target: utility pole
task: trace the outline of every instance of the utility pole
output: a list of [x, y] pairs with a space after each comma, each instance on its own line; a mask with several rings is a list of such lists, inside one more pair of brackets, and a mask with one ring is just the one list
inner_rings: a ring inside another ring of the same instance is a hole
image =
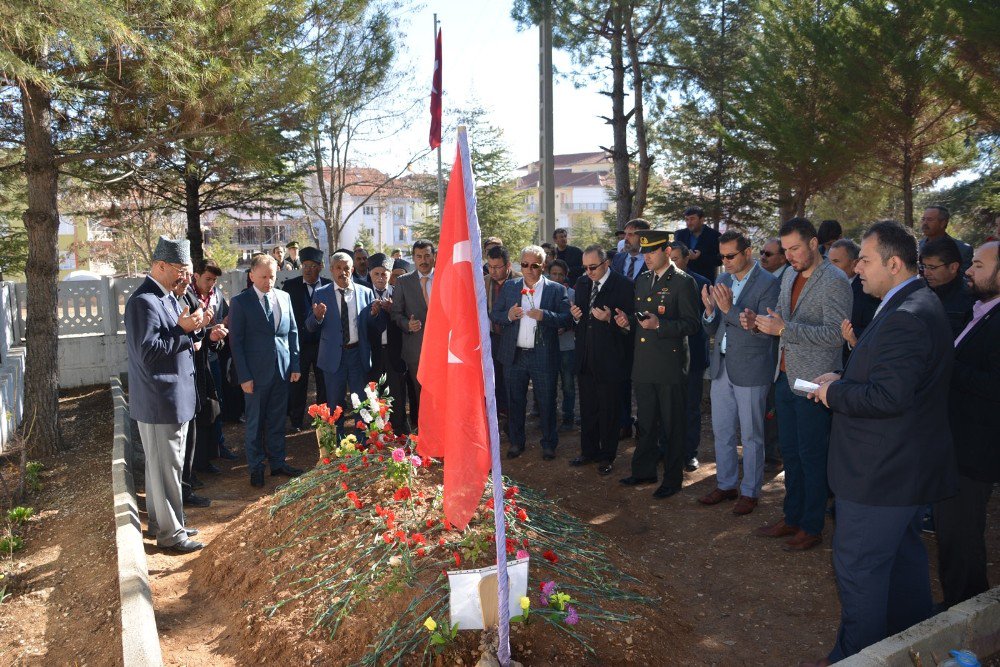
[[540, 57], [539, 61], [540, 109], [540, 162], [539, 185], [540, 203], [539, 234], [540, 242], [551, 240], [555, 227], [554, 158], [553, 95], [552, 38], [552, 0], [545, 0], [540, 25]]

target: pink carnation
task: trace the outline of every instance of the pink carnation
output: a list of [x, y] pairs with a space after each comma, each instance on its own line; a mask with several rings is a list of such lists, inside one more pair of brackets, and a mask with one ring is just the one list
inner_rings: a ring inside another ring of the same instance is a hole
[[392, 451], [392, 457], [394, 461], [398, 463], [403, 462], [406, 458], [406, 452], [401, 448], [397, 448]]

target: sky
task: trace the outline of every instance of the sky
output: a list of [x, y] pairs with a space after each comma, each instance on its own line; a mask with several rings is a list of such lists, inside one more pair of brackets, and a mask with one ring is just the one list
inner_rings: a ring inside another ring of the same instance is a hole
[[[405, 52], [402, 61], [413, 66], [415, 86], [424, 85], [428, 95], [420, 113], [405, 132], [384, 145], [368, 147], [365, 151], [372, 166], [386, 171], [408, 159], [398, 150], [404, 146], [417, 149], [426, 144], [429, 128], [429, 97], [434, 59], [433, 14], [437, 12], [443, 33], [443, 98], [444, 127], [449, 126], [449, 113], [475, 100], [487, 110], [489, 123], [502, 128], [516, 166], [538, 160], [538, 29], [534, 28], [519, 32], [510, 16], [511, 2], [504, 0], [431, 0], [419, 8], [403, 15]], [[582, 90], [564, 77], [557, 77], [554, 86], [554, 149], [557, 154], [596, 151], [612, 143], [611, 128], [598, 116], [610, 113], [609, 99], [599, 93], [600, 86], [591, 82]], [[553, 56], [557, 71], [570, 71], [569, 55], [557, 51]], [[443, 136], [444, 156], [454, 151], [455, 136]], [[430, 172], [433, 164], [429, 162], [418, 167]]]

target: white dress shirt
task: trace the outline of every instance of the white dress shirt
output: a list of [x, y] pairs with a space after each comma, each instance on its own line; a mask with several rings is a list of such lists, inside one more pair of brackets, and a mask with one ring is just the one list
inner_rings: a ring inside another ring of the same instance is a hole
[[[517, 347], [527, 349], [533, 349], [535, 346], [535, 334], [538, 322], [527, 315], [527, 311], [538, 307], [541, 302], [544, 280], [541, 279], [533, 286], [534, 294], [521, 294], [521, 307], [524, 311], [524, 315], [519, 321], [519, 327], [517, 343]], [[527, 288], [526, 283], [523, 287]]]
[[[342, 344], [347, 345], [359, 342], [358, 323], [357, 294], [352, 281], [347, 288], [342, 288], [336, 284], [331, 285], [336, 289], [337, 301], [338, 317], [341, 311], [341, 298], [346, 301], [348, 310], [349, 340]], [[340, 289], [344, 289], [343, 294]]]
[[[275, 331], [277, 331], [281, 320], [281, 310], [278, 299], [273, 290], [267, 293], [270, 306], [274, 319], [274, 323]], [[266, 313], [266, 309], [264, 307], [264, 292], [260, 291], [256, 286], [253, 286], [262, 310]]]

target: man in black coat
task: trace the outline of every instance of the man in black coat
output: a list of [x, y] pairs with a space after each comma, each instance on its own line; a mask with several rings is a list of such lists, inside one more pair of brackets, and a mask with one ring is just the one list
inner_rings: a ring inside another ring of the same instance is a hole
[[989, 589], [985, 538], [986, 508], [994, 484], [1000, 481], [1000, 330], [1000, 243], [992, 240], [975, 251], [972, 267], [966, 272], [978, 301], [974, 305], [972, 319], [955, 341], [955, 361], [949, 395], [949, 415], [958, 468], [958, 494], [935, 505], [934, 511], [939, 557], [939, 576], [944, 594], [944, 607], [950, 607]]
[[314, 291], [332, 281], [319, 275], [323, 267], [324, 255], [322, 251], [312, 247], [305, 247], [299, 253], [302, 275], [286, 280], [282, 287], [289, 295], [293, 308], [293, 312], [299, 332], [299, 337], [301, 380], [290, 384], [289, 390], [288, 413], [292, 433], [302, 430], [307, 398], [310, 373], [315, 373], [316, 389], [316, 402], [320, 404], [327, 403], [326, 387], [323, 375], [316, 366], [318, 355], [320, 333], [308, 331], [305, 326], [305, 320], [312, 311], [312, 300]]
[[683, 243], [690, 251], [690, 271], [697, 273], [714, 283], [721, 260], [719, 245], [720, 233], [713, 228], [704, 224], [705, 215], [702, 208], [694, 206], [684, 210], [684, 216], [686, 228], [678, 230], [674, 235], [675, 242]]
[[975, 298], [961, 271], [962, 259], [959, 247], [952, 237], [945, 236], [927, 241], [923, 246], [920, 254], [921, 272], [928, 285], [940, 299], [947, 315], [952, 329], [953, 336], [957, 337], [965, 327], [972, 315], [972, 306]]
[[833, 411], [828, 464], [829, 485], [836, 496], [836, 529], [833, 545], [833, 560], [842, 609], [841, 623], [834, 648], [826, 658], [814, 664], [830, 664], [857, 653], [872, 644], [928, 618], [933, 613], [927, 555], [921, 537], [920, 523], [923, 507], [955, 493], [955, 474], [945, 395], [950, 383], [953, 353], [950, 331], [941, 303], [918, 277], [916, 241], [909, 230], [894, 221], [875, 223], [864, 235], [858, 269], [866, 292], [883, 300], [878, 312], [859, 340], [841, 377], [830, 372], [812, 380], [820, 386], [808, 395]]
[[851, 282], [853, 301], [850, 319], [842, 321], [841, 330], [845, 342], [843, 359], [845, 366], [851, 350], [857, 343], [857, 339], [863, 334], [864, 330], [872, 320], [879, 305], [880, 300], [864, 292], [862, 281], [856, 270], [860, 254], [860, 247], [851, 239], [840, 239], [833, 242], [827, 252], [827, 257], [830, 262], [842, 270]]
[[[402, 332], [397, 326], [387, 326], [380, 332], [373, 328], [368, 331], [372, 360], [368, 381], [378, 382], [384, 374], [386, 378], [386, 387], [393, 398], [393, 413], [391, 421], [397, 433], [408, 434], [410, 430], [406, 412], [406, 396], [405, 365], [402, 359]], [[382, 302], [381, 308], [387, 313], [391, 307], [393, 288], [389, 283], [395, 261], [383, 253], [377, 253], [370, 256], [368, 274], [376, 299]]]
[[566, 262], [569, 268], [569, 284], [572, 285], [583, 275], [582, 258], [582, 251], [579, 247], [568, 245], [568, 232], [566, 228], [556, 228], [553, 233], [553, 240], [555, 243], [555, 259], [561, 259]]
[[628, 374], [629, 349], [632, 344], [632, 335], [615, 322], [615, 311], [621, 311], [631, 318], [634, 308], [634, 290], [632, 282], [620, 274], [610, 270], [605, 250], [596, 244], [584, 249], [582, 263], [586, 274], [576, 282], [574, 302], [570, 308], [575, 324], [575, 361], [579, 387], [581, 422], [581, 454], [570, 461], [570, 465], [579, 466], [596, 461], [600, 475], [611, 473], [617, 452], [621, 388]]

